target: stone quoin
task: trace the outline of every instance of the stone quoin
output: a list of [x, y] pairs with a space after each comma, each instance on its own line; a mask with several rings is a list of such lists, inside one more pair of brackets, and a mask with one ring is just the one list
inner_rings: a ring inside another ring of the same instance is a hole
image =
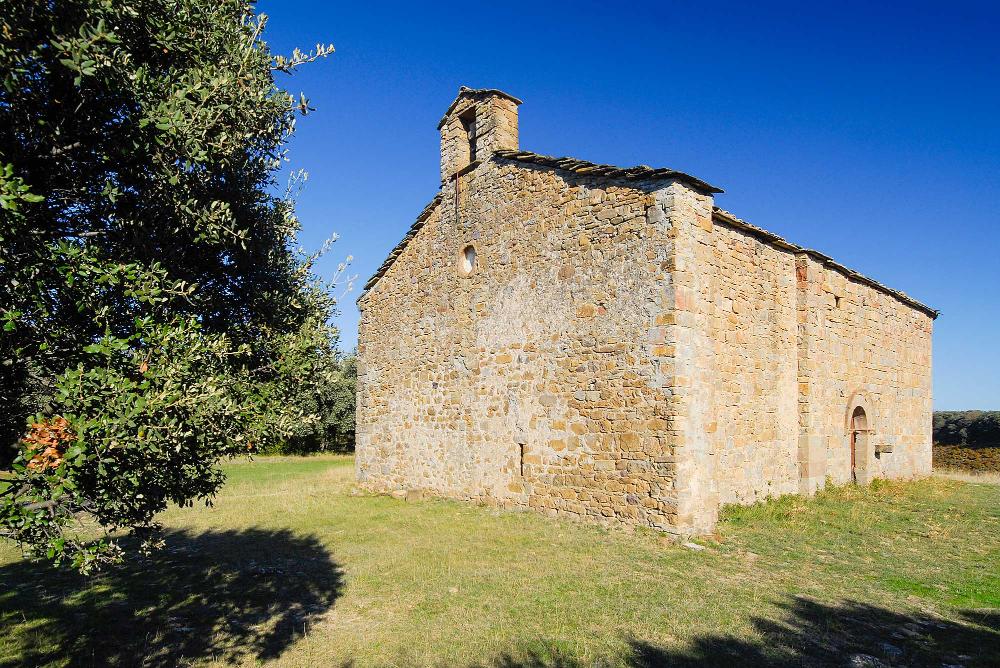
[[789, 493], [812, 494], [827, 483], [924, 476], [931, 472], [931, 336], [935, 310], [806, 248], [795, 245], [714, 206], [715, 186], [682, 172], [644, 166], [622, 168], [518, 150], [518, 99], [498, 90], [462, 88], [441, 121], [441, 188], [357, 300], [360, 309], [356, 468], [360, 484], [381, 492], [413, 491], [602, 521], [647, 526], [683, 535], [712, 532], [721, 504], [745, 504]]

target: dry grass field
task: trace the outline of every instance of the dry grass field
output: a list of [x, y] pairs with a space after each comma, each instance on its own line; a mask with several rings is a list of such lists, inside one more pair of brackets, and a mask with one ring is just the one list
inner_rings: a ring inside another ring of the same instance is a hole
[[228, 465], [231, 480], [213, 508], [173, 509], [164, 515], [169, 547], [144, 562], [88, 580], [24, 561], [12, 546], [0, 545], [0, 666], [137, 665], [426, 666], [536, 667], [617, 666], [943, 666], [997, 666], [1000, 655], [1000, 484], [942, 479], [832, 489], [813, 499], [785, 498], [747, 508], [727, 509], [716, 539], [698, 541], [700, 549], [673, 544], [654, 532], [616, 530], [441, 500], [406, 502], [354, 492], [352, 463], [348, 457], [264, 458]]

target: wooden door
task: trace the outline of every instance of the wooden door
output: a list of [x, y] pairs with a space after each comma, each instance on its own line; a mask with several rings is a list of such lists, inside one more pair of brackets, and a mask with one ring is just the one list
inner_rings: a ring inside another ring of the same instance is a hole
[[857, 482], [856, 459], [856, 450], [858, 431], [852, 429], [850, 436], [850, 452], [851, 474], [851, 480], [856, 483]]

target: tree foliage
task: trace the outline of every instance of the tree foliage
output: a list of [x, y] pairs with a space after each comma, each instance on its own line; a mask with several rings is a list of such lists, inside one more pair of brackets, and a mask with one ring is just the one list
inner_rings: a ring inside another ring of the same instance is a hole
[[293, 401], [302, 411], [319, 416], [316, 421], [299, 423], [294, 431], [287, 439], [268, 450], [278, 454], [305, 454], [326, 451], [353, 451], [355, 442], [355, 418], [357, 371], [357, 359], [355, 355], [340, 356], [319, 371], [311, 383], [302, 386]]
[[942, 445], [960, 445], [972, 447], [1000, 447], [1000, 411], [940, 411], [934, 413], [933, 422], [933, 439], [935, 444]]
[[[295, 400], [331, 360], [337, 336], [328, 323], [335, 302], [311, 269], [314, 258], [297, 250], [293, 193], [275, 187], [297, 116], [309, 110], [306, 98], [283, 91], [274, 77], [331, 52], [332, 46], [276, 58], [262, 38], [266, 17], [256, 14], [250, 0], [0, 0], [0, 405], [0, 448], [11, 445], [13, 477], [0, 492], [0, 530], [32, 553], [87, 570], [121, 557], [108, 533], [121, 528], [151, 533], [155, 515], [168, 504], [210, 500], [222, 482], [219, 458], [271, 448], [317, 419], [297, 408]], [[83, 515], [92, 518], [105, 535], [73, 528]]]

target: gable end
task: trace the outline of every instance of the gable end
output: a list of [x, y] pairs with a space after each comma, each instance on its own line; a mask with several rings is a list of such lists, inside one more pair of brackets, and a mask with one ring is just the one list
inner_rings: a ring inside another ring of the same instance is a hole
[[405, 249], [411, 239], [413, 239], [440, 203], [443, 195], [439, 192], [423, 209], [400, 242], [396, 245], [382, 264], [364, 285], [356, 303], [360, 303], [370, 290], [389, 269]]

